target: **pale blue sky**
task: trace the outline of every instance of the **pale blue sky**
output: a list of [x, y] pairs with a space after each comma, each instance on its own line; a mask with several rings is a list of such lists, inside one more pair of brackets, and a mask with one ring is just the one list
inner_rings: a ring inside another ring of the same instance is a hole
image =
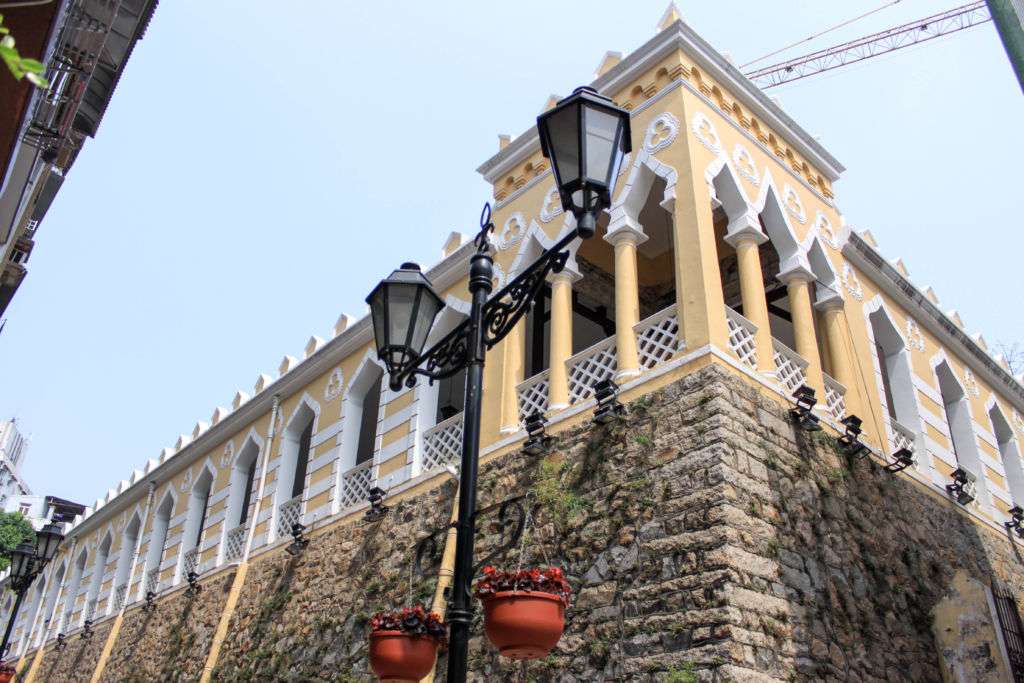
[[[375, 282], [404, 259], [432, 264], [451, 229], [470, 232], [490, 189], [473, 170], [497, 149], [497, 133], [523, 133], [551, 93], [565, 93], [590, 79], [605, 50], [631, 51], [654, 34], [665, 0], [558, 2], [363, 3], [164, 0], [129, 64], [95, 139], [88, 142], [38, 234], [29, 275], [8, 311], [9, 322], [0, 340], [0, 416], [15, 415], [34, 437], [25, 474], [34, 489], [90, 503], [230, 398], [239, 387], [250, 392], [259, 372], [273, 374], [284, 353], [298, 356], [311, 333], [327, 338], [339, 312], [364, 313], [363, 298]], [[887, 257], [903, 256], [916, 283], [934, 285], [945, 308], [957, 308], [971, 331], [982, 331], [989, 340], [1024, 341], [1021, 290], [1020, 170], [1024, 153], [1024, 101], [991, 23], [954, 36], [774, 90], [786, 110], [849, 168], [836, 187], [839, 208], [854, 227], [871, 227]], [[718, 0], [680, 5], [686, 20], [710, 42], [742, 63], [883, 3], [855, 2]], [[806, 47], [821, 47], [946, 9], [958, 0], [905, 0], [897, 5]]]

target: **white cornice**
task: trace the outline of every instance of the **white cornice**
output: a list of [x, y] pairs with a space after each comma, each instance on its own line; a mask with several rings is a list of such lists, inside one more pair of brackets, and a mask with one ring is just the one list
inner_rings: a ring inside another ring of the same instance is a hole
[[948, 350], [954, 353], [992, 387], [1001, 390], [1001, 396], [1008, 401], [1018, 410], [1024, 412], [1024, 387], [1008, 372], [1002, 367], [963, 330], [957, 326], [911, 282], [857, 233], [850, 231], [848, 239], [842, 249], [843, 255], [852, 263], [872, 278], [874, 282], [935, 336]]
[[[218, 423], [212, 426], [183, 448], [87, 518], [69, 532], [69, 536], [80, 536], [107, 522], [147, 494], [147, 486], [150, 481], [160, 486], [208, 454], [223, 441], [233, 436], [271, 410], [273, 398], [277, 394], [283, 399], [295, 394], [317, 378], [329, 372], [343, 360], [372, 341], [372, 327], [369, 315], [365, 315], [343, 332], [300, 363], [291, 371], [277, 379]], [[443, 292], [468, 275], [469, 257], [475, 249], [474, 241], [470, 241], [425, 272], [437, 290]]]
[[[827, 150], [793, 120], [777, 105], [684, 22], [680, 20], [675, 22], [635, 51], [603, 75], [592, 81], [591, 86], [605, 94], [613, 93], [634, 79], [677, 48], [693, 59], [709, 76], [723, 85], [749, 110], [796, 149], [803, 156], [824, 173], [830, 181], [835, 181], [845, 169]], [[539, 141], [535, 127], [531, 127], [477, 169], [489, 183], [494, 183], [513, 168], [539, 150]]]

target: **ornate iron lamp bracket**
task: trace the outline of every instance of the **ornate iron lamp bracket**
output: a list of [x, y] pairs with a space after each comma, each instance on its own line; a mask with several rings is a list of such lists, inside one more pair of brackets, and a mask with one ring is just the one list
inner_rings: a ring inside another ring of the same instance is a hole
[[[524, 503], [526, 495], [511, 497], [477, 511], [475, 517], [478, 520], [492, 513], [497, 513], [491, 525], [492, 530], [500, 533], [500, 543], [477, 562], [473, 568], [474, 575], [502, 553], [516, 546], [522, 537], [527, 517]], [[434, 530], [416, 544], [415, 570], [418, 575], [425, 576], [434, 573], [440, 567], [443, 537], [449, 530], [455, 527], [457, 523], [451, 524]]]
[[[488, 350], [500, 342], [516, 325], [540, 294], [548, 275], [560, 272], [568, 262], [569, 254], [566, 247], [580, 235], [574, 228], [533, 263], [487, 301], [483, 309], [484, 342]], [[469, 320], [466, 320], [414, 360], [393, 379], [397, 387], [403, 383], [410, 388], [415, 385], [417, 374], [427, 377], [431, 382], [453, 376], [465, 367], [469, 359], [470, 337]], [[485, 203], [480, 220], [481, 228], [474, 241], [477, 247], [477, 254], [485, 255], [491, 251], [490, 234], [494, 230], [489, 203]]]

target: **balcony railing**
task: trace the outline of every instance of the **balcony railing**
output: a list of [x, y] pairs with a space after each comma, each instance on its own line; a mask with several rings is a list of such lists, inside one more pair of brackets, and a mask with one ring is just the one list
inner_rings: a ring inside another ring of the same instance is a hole
[[845, 400], [846, 387], [827, 374], [824, 374], [825, 396], [827, 409], [831, 417], [837, 422], [843, 419], [846, 413]]
[[159, 580], [160, 568], [155, 568], [147, 572], [145, 580], [145, 592], [151, 592], [155, 593], [159, 592]]
[[734, 310], [727, 306], [726, 313], [729, 332], [729, 346], [743, 364], [753, 370], [757, 370], [757, 358], [755, 336], [758, 329], [756, 325]]
[[546, 413], [548, 406], [549, 372], [545, 370], [519, 384], [517, 388], [521, 419], [524, 419], [535, 412]]
[[894, 419], [890, 419], [890, 423], [892, 436], [892, 452], [894, 453], [904, 448], [913, 451], [915, 447], [916, 435], [914, 431], [901, 424]]
[[590, 397], [594, 385], [607, 378], [615, 375], [617, 364], [616, 339], [612, 336], [601, 341], [573, 356], [566, 361], [568, 380], [570, 404], [575, 404]]
[[241, 558], [244, 551], [248, 526], [244, 523], [228, 531], [225, 538], [225, 562], [234, 562]]
[[97, 598], [94, 598], [87, 601], [82, 616], [83, 622], [89, 620], [93, 619], [96, 610], [97, 602]]
[[686, 346], [681, 338], [677, 314], [677, 308], [674, 304], [634, 325], [634, 331], [637, 336], [637, 346], [640, 369], [652, 369], [657, 365], [670, 359]]
[[372, 472], [373, 460], [368, 460], [348, 470], [343, 476], [340, 505], [341, 510], [347, 509], [367, 500], [373, 483]]
[[464, 413], [459, 413], [439, 423], [424, 433], [423, 442], [423, 457], [422, 468], [424, 472], [441, 468], [449, 464], [456, 464], [460, 462], [463, 435]]
[[182, 577], [187, 576], [188, 573], [194, 571], [198, 573], [198, 565], [199, 551], [197, 547], [185, 552], [182, 568]]
[[113, 611], [119, 611], [124, 604], [128, 588], [127, 582], [116, 587], [114, 597]]
[[809, 363], [798, 354], [778, 340], [773, 338], [774, 361], [778, 380], [784, 387], [790, 396], [795, 390], [806, 382], [806, 369]]
[[302, 495], [300, 494], [285, 502], [279, 506], [276, 530], [278, 538], [291, 535], [292, 530], [292, 525], [301, 521], [301, 511]]

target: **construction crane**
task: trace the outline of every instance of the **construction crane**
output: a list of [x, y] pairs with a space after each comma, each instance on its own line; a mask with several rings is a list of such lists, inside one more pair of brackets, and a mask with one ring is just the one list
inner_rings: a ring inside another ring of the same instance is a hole
[[747, 78], [763, 89], [770, 88], [895, 51], [992, 21], [985, 0], [980, 0], [959, 7], [890, 29], [746, 73]]

